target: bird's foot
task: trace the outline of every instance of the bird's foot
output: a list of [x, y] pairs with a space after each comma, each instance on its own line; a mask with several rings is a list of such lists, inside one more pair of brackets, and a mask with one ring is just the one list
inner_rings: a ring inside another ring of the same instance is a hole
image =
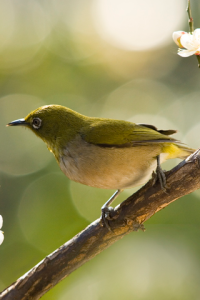
[[103, 225], [105, 225], [109, 231], [112, 231], [111, 226], [110, 228], [109, 220], [112, 220], [112, 212], [115, 210], [111, 207], [110, 207], [103, 205], [101, 209], [101, 210], [102, 213], [101, 218]]
[[109, 224], [109, 220], [112, 220], [112, 214], [114, 210], [113, 208], [109, 206], [119, 194], [120, 192], [121, 194], [122, 190], [117, 190], [109, 199], [102, 207], [101, 210], [102, 213], [101, 218], [103, 227], [105, 225], [109, 231], [113, 231], [112, 230]]
[[160, 159], [158, 155], [157, 160], [157, 165], [156, 172], [153, 172], [152, 176], [153, 180], [153, 186], [157, 181], [157, 180], [159, 181], [161, 188], [165, 193], [167, 193], [166, 190], [168, 188], [166, 180], [165, 171], [163, 171], [160, 165]]
[[156, 172], [159, 182], [161, 186], [161, 189], [166, 192], [167, 186], [165, 173], [160, 166], [157, 166]]

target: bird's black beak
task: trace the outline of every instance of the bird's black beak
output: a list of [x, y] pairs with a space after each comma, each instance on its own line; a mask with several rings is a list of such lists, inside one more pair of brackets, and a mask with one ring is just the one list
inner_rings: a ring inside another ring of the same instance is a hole
[[26, 119], [17, 119], [19, 120], [15, 120], [7, 124], [6, 126], [14, 126], [21, 125], [25, 126], [29, 124], [24, 120]]

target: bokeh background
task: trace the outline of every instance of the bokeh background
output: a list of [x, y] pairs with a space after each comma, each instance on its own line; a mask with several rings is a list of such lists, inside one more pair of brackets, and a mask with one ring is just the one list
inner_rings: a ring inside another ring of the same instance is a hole
[[[35, 265], [42, 259], [87, 226], [92, 221], [100, 216], [100, 207], [114, 191], [95, 189], [71, 182], [62, 174], [53, 156], [47, 149], [44, 143], [29, 131], [19, 127], [9, 128], [5, 126], [8, 122], [25, 116], [32, 110], [47, 104], [61, 104], [89, 116], [107, 117], [153, 124], [161, 129], [178, 129], [177, 137], [192, 147], [200, 147], [200, 89], [200, 71], [195, 57], [183, 59], [177, 55], [177, 47], [172, 40], [172, 32], [178, 30], [188, 30], [186, 10], [187, 0], [140, 0], [0, 0], [0, 212], [4, 220], [3, 230], [6, 238], [0, 248], [0, 291], [5, 288]], [[133, 233], [118, 242], [72, 274], [41, 298], [47, 300], [82, 299], [94, 300], [106, 299], [199, 299], [200, 291], [199, 279], [200, 275], [200, 194], [198, 191], [175, 202], [154, 216], [145, 224], [146, 232]], [[191, 4], [196, 27], [200, 27], [200, 1], [191, 0]], [[132, 191], [128, 190], [121, 194], [115, 204], [125, 199]], [[176, 160], [166, 164], [164, 168], [169, 169], [178, 164]]]

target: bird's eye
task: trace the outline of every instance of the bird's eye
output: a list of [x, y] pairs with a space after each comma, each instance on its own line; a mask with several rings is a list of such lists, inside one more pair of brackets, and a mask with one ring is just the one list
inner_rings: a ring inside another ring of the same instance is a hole
[[40, 118], [34, 118], [32, 122], [32, 124], [33, 128], [38, 129], [41, 127], [42, 121]]

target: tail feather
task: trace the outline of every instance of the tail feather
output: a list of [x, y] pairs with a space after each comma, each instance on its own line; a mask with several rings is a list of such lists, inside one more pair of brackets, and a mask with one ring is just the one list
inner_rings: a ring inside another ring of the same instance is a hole
[[168, 154], [167, 159], [171, 159], [176, 158], [184, 159], [188, 157], [188, 156], [194, 152], [195, 152], [195, 149], [190, 148], [180, 142], [180, 143], [177, 141], [173, 143], [165, 143], [163, 146], [163, 153], [167, 153]]
[[190, 148], [184, 145], [180, 144], [177, 145], [180, 151], [179, 150], [179, 155], [176, 157], [183, 159], [187, 158], [188, 156], [196, 151], [196, 149]]

